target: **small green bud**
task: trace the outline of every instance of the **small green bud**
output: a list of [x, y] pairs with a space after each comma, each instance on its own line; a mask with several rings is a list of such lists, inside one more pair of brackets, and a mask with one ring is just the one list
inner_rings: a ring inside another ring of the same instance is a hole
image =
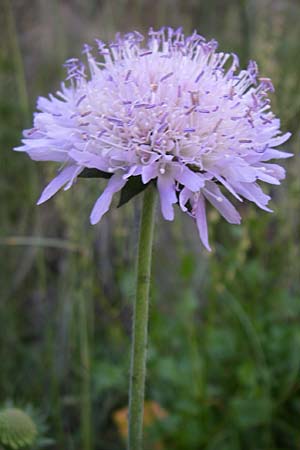
[[14, 450], [20, 449], [29, 446], [33, 444], [38, 434], [36, 426], [30, 416], [21, 410], [16, 408], [11, 408], [0, 411], [0, 443]]

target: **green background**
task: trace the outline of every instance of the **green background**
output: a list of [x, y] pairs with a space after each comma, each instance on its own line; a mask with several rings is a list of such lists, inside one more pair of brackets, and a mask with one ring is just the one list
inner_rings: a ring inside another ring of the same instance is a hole
[[54, 450], [121, 450], [126, 447], [113, 418], [115, 413], [127, 404], [131, 316], [140, 197], [120, 209], [113, 208], [95, 228], [89, 224], [89, 211], [105, 184], [97, 180], [81, 180], [69, 192], [62, 192], [43, 206], [35, 207], [40, 191], [55, 173], [56, 165], [33, 162], [25, 155], [10, 150], [20, 142], [22, 129], [30, 126], [37, 96], [55, 92], [65, 75], [62, 66], [65, 59], [79, 56], [83, 42], [92, 43], [94, 38], [112, 39], [117, 31], [147, 30], [149, 26], [183, 26], [186, 34], [194, 29], [208, 38], [217, 38], [221, 49], [238, 53], [243, 68], [250, 58], [258, 61], [261, 75], [272, 78], [277, 92], [272, 95], [272, 110], [282, 119], [282, 129], [294, 133], [285, 148], [296, 155], [284, 163], [288, 178], [271, 192], [274, 214], [268, 214], [247, 203], [242, 204], [243, 225], [235, 226], [225, 223], [213, 209], [209, 210], [209, 229], [213, 252], [209, 255], [201, 246], [195, 224], [177, 209], [175, 222], [167, 223], [157, 214], [151, 299], [147, 399], [158, 403], [167, 413], [165, 419], [153, 423], [146, 435], [146, 450], [300, 450], [300, 335], [299, 240], [300, 218], [299, 133], [300, 103], [300, 4], [298, 0], [184, 0], [63, 0], [0, 0], [0, 256], [0, 406], [9, 401], [21, 407], [30, 406], [48, 427], [47, 436], [55, 441], [48, 447]]

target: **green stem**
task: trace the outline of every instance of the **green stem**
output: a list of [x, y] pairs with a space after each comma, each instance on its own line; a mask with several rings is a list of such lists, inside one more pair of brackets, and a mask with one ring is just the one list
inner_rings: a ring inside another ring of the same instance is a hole
[[88, 325], [89, 321], [86, 300], [82, 295], [80, 301], [80, 309], [79, 313], [80, 317], [80, 347], [82, 370], [81, 402], [81, 430], [82, 446], [83, 450], [92, 450], [92, 426], [91, 421], [92, 415], [91, 406], [90, 375], [91, 371], [90, 364], [90, 354], [88, 330]]
[[152, 250], [154, 223], [156, 193], [153, 186], [149, 186], [144, 193], [143, 206], [141, 219], [136, 276], [136, 292], [134, 310], [132, 338], [131, 363], [129, 398], [129, 419], [128, 442], [128, 450], [142, 450], [144, 400], [147, 348], [148, 326], [149, 298], [149, 292], [151, 268]]
[[[84, 281], [81, 284], [83, 288], [78, 290], [79, 310], [79, 322], [80, 356], [82, 372], [81, 383], [81, 415], [80, 413], [81, 428], [82, 450], [93, 450], [92, 417], [92, 407], [91, 384], [91, 354], [90, 341], [91, 335], [90, 331], [91, 325], [91, 287], [88, 275], [88, 258], [86, 256], [82, 258], [80, 266], [83, 276]], [[79, 264], [77, 264], [78, 270], [79, 268]]]

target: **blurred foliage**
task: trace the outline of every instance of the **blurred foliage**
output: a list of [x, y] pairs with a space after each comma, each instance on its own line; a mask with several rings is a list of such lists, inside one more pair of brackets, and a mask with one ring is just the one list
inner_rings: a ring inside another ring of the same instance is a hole
[[[262, 75], [272, 77], [276, 88], [272, 107], [282, 120], [283, 129], [294, 132], [288, 149], [298, 154], [300, 106], [300, 5], [298, 0], [151, 0], [32, 0], [0, 0], [0, 145], [2, 174], [0, 180], [0, 246], [1, 250], [0, 283], [0, 403], [12, 398], [15, 404], [32, 404], [45, 414], [53, 442], [49, 449], [120, 450], [125, 446], [114, 420], [115, 414], [127, 405], [131, 312], [139, 206], [139, 199], [109, 213], [97, 227], [88, 224], [89, 211], [104, 185], [102, 180], [81, 180], [71, 192], [62, 192], [44, 206], [36, 208], [35, 202], [42, 187], [55, 171], [54, 165], [33, 163], [24, 155], [11, 153], [11, 148], [19, 144], [22, 129], [30, 124], [36, 97], [55, 90], [63, 76], [62, 63], [67, 57], [78, 56], [83, 42], [91, 42], [96, 37], [111, 39], [116, 32], [164, 25], [183, 26], [187, 33], [195, 28], [207, 37], [216, 37], [222, 49], [238, 52], [242, 66], [250, 58], [258, 60]], [[243, 225], [239, 227], [226, 224], [213, 210], [209, 211], [211, 241], [215, 250], [210, 256], [201, 248], [195, 225], [179, 212], [173, 224], [157, 219], [152, 292], [147, 397], [168, 413], [165, 418], [152, 424], [147, 433], [147, 447], [171, 450], [300, 450], [300, 308], [299, 267], [300, 193], [299, 160], [297, 156], [286, 163], [288, 179], [273, 192], [273, 216], [257, 210], [254, 205], [242, 205]]]

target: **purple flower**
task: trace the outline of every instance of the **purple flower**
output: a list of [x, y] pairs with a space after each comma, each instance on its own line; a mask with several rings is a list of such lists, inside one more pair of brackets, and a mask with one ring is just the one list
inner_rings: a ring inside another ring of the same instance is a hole
[[68, 85], [62, 84], [60, 91], [46, 99], [39, 97], [33, 128], [24, 132], [23, 145], [14, 150], [27, 152], [33, 160], [61, 162], [59, 173], [44, 190], [38, 202], [43, 203], [63, 187], [68, 190], [84, 168], [98, 169], [112, 175], [105, 190], [95, 204], [91, 214], [91, 223], [97, 223], [108, 210], [114, 194], [124, 188], [129, 178], [139, 176], [144, 184], [154, 180], [158, 189], [162, 214], [166, 220], [173, 220], [175, 204], [195, 219], [202, 242], [209, 249], [206, 213], [206, 202], [212, 204], [229, 223], [240, 224], [240, 215], [224, 194], [226, 190], [240, 202], [247, 198], [261, 208], [270, 211], [267, 206], [270, 197], [261, 190], [258, 181], [279, 185], [285, 174], [283, 167], [268, 161], [292, 156], [275, 149], [290, 137], [290, 133], [281, 134], [279, 121], [271, 111], [267, 92], [274, 90], [271, 81], [265, 78], [259, 78], [256, 63], [250, 62], [247, 70], [238, 71], [238, 60], [235, 55], [216, 51], [217, 45], [215, 41], [208, 42], [196, 33], [186, 38], [180, 29], [165, 28], [158, 31], [150, 29], [146, 41], [138, 31], [122, 36], [118, 35], [113, 43], [106, 45], [97, 39], [98, 57], [91, 56], [91, 47], [85, 46], [87, 65], [76, 59], [66, 61]]

